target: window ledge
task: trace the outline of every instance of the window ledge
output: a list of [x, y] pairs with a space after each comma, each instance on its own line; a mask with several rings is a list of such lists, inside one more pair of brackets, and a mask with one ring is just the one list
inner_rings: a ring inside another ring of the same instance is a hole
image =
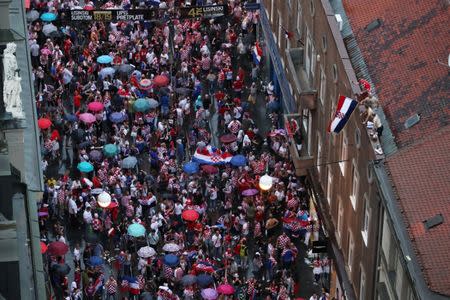
[[365, 246], [368, 247], [368, 233], [365, 231], [361, 231], [361, 233]]
[[355, 210], [356, 212], [356, 197], [354, 195], [350, 195], [350, 200], [354, 211]]

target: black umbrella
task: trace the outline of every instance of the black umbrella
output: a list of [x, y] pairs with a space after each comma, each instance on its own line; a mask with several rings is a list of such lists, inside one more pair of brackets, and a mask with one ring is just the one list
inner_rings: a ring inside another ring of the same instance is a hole
[[87, 230], [84, 238], [87, 243], [94, 244], [98, 243], [99, 239], [99, 236], [98, 238], [97, 234], [90, 230]]
[[77, 142], [81, 142], [79, 141], [83, 140], [85, 133], [83, 129], [77, 128], [79, 129], [74, 130], [72, 133], [72, 138], [76, 140]]
[[71, 270], [70, 266], [65, 263], [61, 264], [54, 265], [53, 268], [52, 266], [53, 271], [61, 275], [65, 275], [69, 274]]
[[91, 146], [92, 145], [91, 141], [85, 141], [83, 142], [78, 145], [79, 147], [79, 149], [85, 149]]

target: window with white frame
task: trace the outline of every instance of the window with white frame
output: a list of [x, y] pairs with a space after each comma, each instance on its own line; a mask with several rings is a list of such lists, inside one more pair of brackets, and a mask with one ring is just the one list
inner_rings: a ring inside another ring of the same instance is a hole
[[343, 177], [344, 175], [345, 177], [345, 170], [347, 165], [348, 153], [348, 142], [347, 135], [345, 130], [345, 128], [341, 134], [341, 149], [339, 166]]
[[360, 284], [359, 299], [366, 299], [365, 295], [366, 285], [366, 275], [364, 270], [362, 266], [361, 265], [360, 272]]
[[302, 12], [301, 1], [298, 1], [297, 4], [297, 13], [296, 26], [297, 32], [299, 36], [300, 37], [301, 37], [302, 31]]
[[316, 159], [317, 165], [317, 169], [319, 173], [321, 173], [322, 165], [321, 167], [322, 161], [322, 140], [321, 136], [319, 132], [317, 132], [317, 161]]
[[351, 231], [349, 231], [348, 234], [348, 247], [347, 264], [350, 271], [351, 273], [352, 269], [354, 254], [354, 242], [353, 237]]
[[317, 59], [316, 50], [314, 46], [315, 45], [311, 43], [312, 50], [311, 65], [310, 74], [311, 72], [311, 81], [313, 80], [315, 75], [315, 71]]
[[362, 226], [361, 231], [364, 243], [365, 243], [366, 247], [368, 246], [368, 236], [369, 232], [370, 216], [370, 208], [368, 200], [367, 193], [365, 193], [363, 199], [363, 206], [364, 212]]
[[274, 2], [277, 0], [271, 0], [271, 4], [270, 17], [270, 21], [273, 22], [274, 18]]
[[333, 176], [332, 169], [332, 168], [329, 164], [328, 168], [328, 172], [327, 189], [327, 199], [329, 204], [331, 205], [332, 193]]
[[320, 85], [319, 96], [321, 103], [322, 107], [324, 106], [324, 102], [326, 95], [326, 76], [323, 68], [321, 66], [320, 71]]
[[356, 206], [359, 188], [359, 176], [357, 168], [355, 161], [353, 161], [352, 164], [352, 173], [351, 171], [352, 179], [352, 188], [350, 198], [352, 205], [353, 209], [356, 210]]
[[282, 37], [283, 33], [282, 26], [282, 20], [280, 12], [278, 10], [278, 31], [277, 35], [278, 45], [281, 49], [282, 41]]
[[338, 243], [341, 244], [341, 240], [343, 229], [343, 218], [344, 212], [343, 205], [342, 201], [340, 197], [338, 197], [338, 213], [337, 228], [337, 232], [336, 234], [338, 238]]

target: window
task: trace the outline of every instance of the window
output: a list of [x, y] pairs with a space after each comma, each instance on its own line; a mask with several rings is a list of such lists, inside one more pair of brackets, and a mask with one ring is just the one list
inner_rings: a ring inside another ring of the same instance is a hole
[[327, 189], [327, 199], [329, 204], [331, 204], [332, 194], [332, 189], [333, 179], [332, 168], [329, 164], [328, 168], [328, 172]]
[[317, 132], [317, 167], [318, 172], [321, 173], [322, 165], [321, 167], [322, 161], [322, 140], [319, 132]]
[[310, 3], [310, 10], [311, 16], [314, 16], [315, 12], [315, 8], [314, 3], [315, 0], [311, 0]]
[[363, 203], [364, 211], [362, 227], [362, 231], [361, 231], [364, 243], [365, 243], [366, 247], [368, 246], [368, 236], [369, 232], [370, 216], [370, 207], [367, 195], [368, 194], [364, 194], [364, 199]]
[[348, 235], [348, 249], [347, 264], [350, 271], [351, 273], [352, 269], [354, 253], [354, 243], [352, 234], [349, 230]]
[[334, 83], [337, 83], [338, 81], [338, 71], [336, 63], [335, 65], [334, 63], [332, 67], [333, 75], [333, 79]]
[[356, 128], [355, 133], [355, 142], [357, 149], [360, 149], [361, 143], [361, 133], [359, 128]]
[[326, 35], [323, 35], [322, 38], [322, 50], [325, 54], [327, 50], [327, 39]]
[[359, 299], [366, 299], [365, 295], [366, 283], [366, 276], [364, 270], [361, 265], [360, 272], [361, 272], [360, 277], [360, 286]]
[[350, 197], [351, 202], [354, 210], [356, 210], [356, 205], [358, 193], [359, 185], [359, 175], [357, 169], [356, 163], [353, 160], [352, 167], [352, 191]]
[[277, 0], [271, 0], [271, 4], [270, 17], [270, 21], [273, 22], [274, 12], [274, 2]]
[[343, 176], [345, 176], [345, 171], [347, 163], [348, 155], [348, 142], [346, 132], [344, 128], [343, 133], [341, 136], [341, 151], [340, 160], [339, 164], [342, 175]]
[[372, 164], [370, 163], [368, 163], [367, 168], [367, 179], [369, 184], [372, 184], [373, 182], [373, 173]]
[[338, 240], [337, 238], [339, 244], [341, 243], [341, 239], [343, 230], [343, 216], [344, 212], [343, 205], [342, 201], [340, 197], [338, 197], [338, 203], [339, 201], [338, 208], [338, 218], [337, 227], [337, 231], [336, 236], [337, 234]]
[[278, 45], [281, 49], [281, 44], [283, 32], [282, 27], [282, 21], [280, 12], [278, 10], [278, 33], [277, 35]]
[[297, 32], [299, 36], [300, 38], [302, 34], [302, 8], [299, 0], [297, 3], [297, 15], [296, 26]]
[[324, 104], [324, 100], [326, 96], [326, 76], [324, 71], [323, 68], [319, 68], [321, 69], [320, 72], [320, 88], [319, 95], [322, 106], [323, 108]]

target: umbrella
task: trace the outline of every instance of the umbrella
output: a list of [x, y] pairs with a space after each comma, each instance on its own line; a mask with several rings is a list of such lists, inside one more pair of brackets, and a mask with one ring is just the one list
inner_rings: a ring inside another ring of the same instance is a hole
[[101, 188], [95, 188], [91, 190], [91, 194], [96, 195], [98, 195], [103, 192], [103, 189]]
[[148, 99], [150, 107], [150, 109], [153, 109], [159, 106], [159, 102], [152, 98]]
[[[76, 115], [72, 114], [66, 114], [64, 115], [64, 119], [65, 119], [70, 122], [76, 122], [78, 119]], [[84, 132], [83, 133], [84, 135]]]
[[237, 137], [233, 134], [227, 134], [225, 135], [224, 135], [220, 137], [220, 141], [225, 144], [231, 143], [237, 140]]
[[103, 148], [103, 152], [105, 156], [110, 157], [111, 157], [115, 156], [118, 152], [118, 147], [116, 145], [112, 144], [106, 144]]
[[41, 129], [48, 129], [52, 124], [52, 122], [47, 118], [40, 118], [38, 121], [38, 127]]
[[95, 266], [99, 266], [104, 264], [104, 260], [101, 257], [97, 256], [91, 256], [89, 260], [89, 265], [95, 267]]
[[91, 152], [90, 150], [89, 156], [92, 161], [97, 161], [95, 162], [101, 161], [101, 160], [103, 156], [101, 151], [97, 150], [92, 150]]
[[44, 48], [40, 50], [41, 54], [46, 55], [50, 55], [52, 53], [50, 49], [46, 48]]
[[144, 112], [150, 109], [150, 104], [148, 99], [146, 98], [140, 98], [136, 100], [133, 105], [135, 111], [140, 112]]
[[65, 275], [69, 274], [71, 270], [70, 266], [65, 263], [63, 264], [57, 264], [52, 267], [53, 271], [61, 275]]
[[136, 223], [132, 223], [134, 224], [129, 225], [127, 230], [128, 234], [129, 235], [135, 237], [140, 237], [145, 236], [145, 232], [146, 232], [145, 228], [143, 225]]
[[91, 144], [91, 141], [85, 141], [83, 142], [79, 144], [78, 143], [78, 148], [81, 149], [85, 149], [91, 146], [92, 142]]
[[217, 287], [217, 292], [221, 294], [227, 295], [231, 295], [234, 294], [234, 287], [232, 285], [228, 284], [221, 284], [223, 285], [219, 285], [218, 289]]
[[165, 264], [171, 267], [177, 266], [179, 263], [179, 259], [176, 255], [170, 254], [168, 254], [164, 256], [163, 260], [164, 264]]
[[94, 169], [93, 165], [91, 163], [84, 161], [82, 162], [81, 162], [77, 165], [77, 169], [81, 172], [86, 173], [92, 172]]
[[153, 79], [153, 83], [158, 86], [161, 87], [167, 86], [169, 83], [169, 78], [166, 76], [162, 75], [158, 75]]
[[107, 67], [100, 70], [99, 75], [101, 79], [102, 77], [102, 79], [108, 76], [112, 76], [111, 77], [115, 74], [116, 70], [114, 68], [110, 67]]
[[48, 248], [47, 245], [43, 242], [41, 240], [40, 244], [41, 248], [41, 254], [47, 253], [46, 252]]
[[243, 191], [242, 194], [244, 196], [248, 197], [253, 196], [258, 194], [260, 192], [256, 189], [247, 189]]
[[213, 281], [214, 281], [212, 276], [207, 274], [201, 274], [197, 276], [197, 283], [199, 286], [204, 288], [209, 286], [209, 285], [213, 283]]
[[144, 90], [147, 90], [151, 88], [151, 84], [152, 84], [151, 80], [147, 79], [142, 79], [139, 83], [139, 87]]
[[120, 112], [114, 112], [109, 116], [109, 120], [114, 123], [119, 123], [124, 121], [125, 119], [125, 115]]
[[140, 257], [144, 258], [148, 258], [153, 256], [156, 255], [156, 251], [151, 247], [150, 246], [146, 246], [141, 248], [140, 248], [137, 253]]
[[203, 171], [208, 174], [217, 174], [219, 171], [217, 167], [210, 165], [203, 165], [202, 168]]
[[113, 201], [109, 204], [108, 208], [111, 209], [118, 207], [119, 205], [117, 202]]
[[162, 249], [167, 252], [176, 252], [180, 250], [180, 246], [174, 243], [168, 243], [164, 245]]
[[117, 68], [118, 72], [123, 73], [121, 74], [129, 75], [135, 70], [135, 66], [134, 66], [130, 64], [122, 64]]
[[33, 10], [29, 11], [26, 15], [26, 18], [28, 22], [31, 22], [37, 20], [39, 17], [39, 12], [35, 10]]
[[192, 285], [196, 283], [197, 282], [197, 278], [196, 276], [191, 274], [188, 274], [182, 277], [181, 281], [184, 286]]
[[90, 124], [95, 122], [96, 121], [96, 117], [93, 114], [89, 113], [83, 113], [79, 115], [79, 119], [83, 122], [87, 124]]
[[47, 249], [47, 253], [50, 255], [60, 256], [65, 254], [68, 252], [69, 248], [66, 244], [62, 242], [57, 241], [49, 244]]
[[43, 13], [40, 18], [41, 18], [42, 21], [46, 22], [50, 22], [55, 20], [56, 18], [56, 14], [49, 12], [45, 13]]
[[196, 221], [199, 217], [199, 213], [197, 211], [190, 209], [186, 210], [185, 209], [182, 213], [182, 218], [187, 221]]
[[231, 164], [236, 167], [245, 166], [247, 164], [247, 160], [245, 156], [241, 155], [236, 155], [232, 157], [230, 161]]
[[103, 103], [95, 101], [88, 104], [88, 109], [94, 112], [98, 112], [102, 110], [103, 110], [104, 106]]
[[47, 24], [43, 26], [42, 31], [43, 32], [45, 36], [50, 36], [51, 33], [56, 32], [57, 32], [57, 27], [55, 25], [51, 24]]
[[202, 298], [208, 300], [213, 300], [217, 299], [218, 295], [217, 291], [216, 290], [211, 288], [207, 288], [202, 290], [201, 293]]
[[193, 162], [187, 162], [183, 167], [183, 171], [188, 174], [194, 174], [198, 172], [199, 170], [199, 165], [197, 163]]
[[122, 168], [127, 169], [131, 169], [135, 167], [137, 163], [137, 158], [133, 156], [130, 156], [123, 159], [122, 164]]
[[102, 64], [108, 64], [112, 62], [113, 60], [113, 58], [111, 56], [107, 55], [102, 55], [98, 57], [97, 58], [97, 63]]

